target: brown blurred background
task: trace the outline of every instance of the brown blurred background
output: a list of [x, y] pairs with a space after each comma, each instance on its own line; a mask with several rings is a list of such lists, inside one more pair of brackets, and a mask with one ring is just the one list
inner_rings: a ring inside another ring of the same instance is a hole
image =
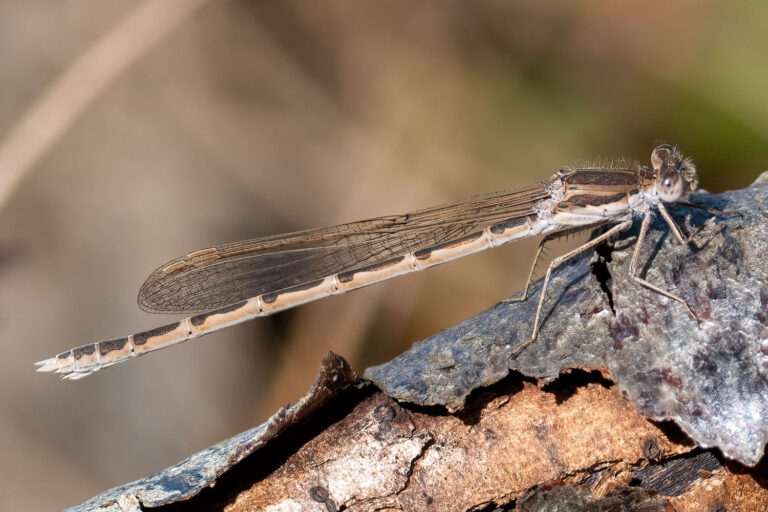
[[675, 143], [697, 160], [703, 186], [712, 191], [744, 187], [768, 166], [768, 6], [765, 2], [665, 1], [626, 2], [598, 1], [361, 2], [129, 1], [0, 1], [0, 487], [0, 510], [55, 510], [78, 503], [103, 490], [152, 473], [265, 420], [276, 408], [301, 396], [314, 379], [322, 352], [334, 349], [358, 369], [390, 359], [416, 341], [468, 317], [520, 289], [535, 246], [534, 241], [485, 253], [422, 273], [248, 323], [107, 370], [76, 383], [34, 373], [32, 363], [78, 344], [154, 327], [174, 318], [145, 314], [136, 307], [135, 295], [145, 276], [168, 259], [213, 244], [410, 210], [547, 178], [558, 166], [593, 157], [624, 155], [647, 163], [652, 146], [661, 141]]

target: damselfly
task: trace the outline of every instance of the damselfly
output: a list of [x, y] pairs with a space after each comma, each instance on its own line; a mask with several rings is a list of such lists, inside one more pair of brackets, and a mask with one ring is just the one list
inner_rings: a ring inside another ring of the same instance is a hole
[[148, 312], [185, 313], [195, 315], [148, 331], [80, 346], [38, 363], [38, 371], [61, 373], [64, 378], [77, 379], [119, 362], [258, 317], [284, 310], [324, 297], [342, 293], [430, 267], [512, 241], [544, 234], [524, 290], [518, 300], [526, 300], [536, 264], [545, 242], [584, 228], [609, 227], [603, 233], [551, 262], [544, 278], [529, 339], [515, 348], [515, 353], [536, 339], [543, 302], [552, 271], [567, 260], [603, 242], [631, 226], [635, 218], [642, 219], [629, 270], [632, 280], [680, 303], [692, 317], [697, 318], [684, 299], [637, 276], [638, 255], [655, 211], [663, 217], [677, 240], [686, 245], [711, 219], [686, 238], [665, 208], [665, 203], [678, 203], [699, 185], [693, 160], [683, 157], [676, 147], [664, 144], [653, 149], [650, 167], [621, 164], [599, 167], [563, 168], [547, 180], [525, 189], [487, 194], [459, 203], [431, 208], [402, 215], [388, 216], [329, 227], [266, 237], [212, 247], [172, 260], [152, 273], [139, 291], [139, 305]]

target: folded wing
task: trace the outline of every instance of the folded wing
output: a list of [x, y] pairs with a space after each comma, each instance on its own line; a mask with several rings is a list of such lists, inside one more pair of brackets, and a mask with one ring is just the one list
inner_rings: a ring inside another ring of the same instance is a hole
[[524, 190], [499, 192], [476, 197], [465, 202], [430, 208], [403, 215], [382, 217], [329, 227], [272, 236], [221, 245], [195, 252], [173, 260], [154, 271], [140, 289], [138, 301], [141, 308], [151, 312], [174, 313], [200, 313], [227, 306], [255, 296], [311, 282], [341, 272], [376, 264], [412, 252], [455, 240], [479, 228], [511, 218], [530, 214], [535, 203], [548, 197], [545, 182]]

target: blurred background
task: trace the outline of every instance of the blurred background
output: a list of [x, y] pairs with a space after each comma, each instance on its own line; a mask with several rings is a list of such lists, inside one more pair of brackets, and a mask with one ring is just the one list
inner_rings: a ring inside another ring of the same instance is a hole
[[107, 370], [76, 383], [33, 372], [33, 363], [76, 345], [151, 328], [175, 318], [144, 314], [136, 305], [137, 289], [152, 270], [173, 257], [218, 243], [408, 211], [548, 178], [560, 166], [597, 157], [626, 156], [646, 164], [654, 144], [669, 141], [696, 158], [703, 186], [713, 192], [744, 187], [768, 166], [768, 3], [758, 1], [733, 3], [707, 0], [624, 2], [601, 1], [349, 2], [159, 0], [98, 2], [87, 0], [17, 2], [0, 0], [0, 483], [0, 510], [54, 510], [79, 503], [106, 489], [154, 473], [206, 447], [266, 420], [278, 407], [297, 400], [314, 379], [323, 352], [333, 349], [359, 370], [390, 359], [417, 341], [491, 306], [521, 288], [537, 241], [506, 247], [421, 273], [254, 321]]

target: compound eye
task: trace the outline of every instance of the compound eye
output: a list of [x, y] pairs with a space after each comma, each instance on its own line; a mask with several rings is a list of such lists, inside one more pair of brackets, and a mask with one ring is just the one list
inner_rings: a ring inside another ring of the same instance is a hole
[[667, 160], [673, 160], [669, 157], [673, 154], [673, 147], [667, 144], [663, 144], [656, 147], [653, 151], [651, 155], [651, 162], [654, 169], [658, 170], [664, 165]]

